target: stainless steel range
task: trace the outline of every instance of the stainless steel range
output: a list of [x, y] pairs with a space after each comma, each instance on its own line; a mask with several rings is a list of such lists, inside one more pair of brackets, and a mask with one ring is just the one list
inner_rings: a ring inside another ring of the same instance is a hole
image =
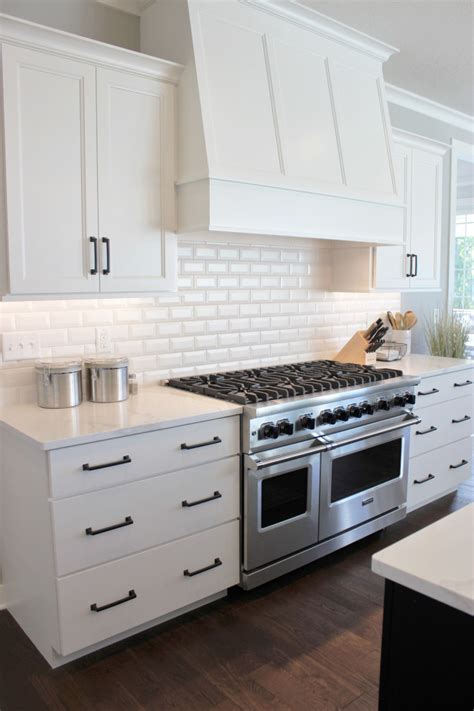
[[410, 426], [421, 422], [411, 411], [415, 401], [414, 387], [420, 380], [394, 369], [366, 367], [326, 360], [172, 379], [168, 385], [205, 395], [241, 403], [243, 407], [242, 436], [243, 545], [241, 585], [250, 589], [385, 527], [406, 516], [406, 501]]

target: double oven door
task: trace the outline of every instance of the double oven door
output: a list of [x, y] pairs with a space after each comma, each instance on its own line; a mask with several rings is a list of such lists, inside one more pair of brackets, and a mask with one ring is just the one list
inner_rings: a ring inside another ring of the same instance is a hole
[[302, 550], [406, 504], [409, 439], [409, 426], [419, 421], [414, 416], [405, 414], [385, 422], [344, 431], [309, 443], [294, 445], [244, 457], [244, 502], [243, 565], [244, 571], [250, 571]]

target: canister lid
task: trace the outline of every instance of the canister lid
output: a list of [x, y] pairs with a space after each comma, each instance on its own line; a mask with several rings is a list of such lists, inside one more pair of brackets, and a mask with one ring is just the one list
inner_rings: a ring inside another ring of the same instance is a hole
[[114, 369], [121, 368], [125, 366], [128, 366], [129, 362], [128, 358], [124, 356], [95, 356], [91, 357], [88, 357], [84, 362], [85, 367], [105, 368]]
[[39, 360], [35, 362], [35, 367], [36, 371], [47, 373], [72, 373], [80, 371], [82, 367], [81, 361], [77, 360], [62, 360], [47, 359], [43, 360]]

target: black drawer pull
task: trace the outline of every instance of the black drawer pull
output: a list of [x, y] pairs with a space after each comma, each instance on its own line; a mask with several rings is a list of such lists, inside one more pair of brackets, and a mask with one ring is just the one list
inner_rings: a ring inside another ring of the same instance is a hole
[[430, 391], [425, 392], [419, 391], [418, 390], [418, 395], [421, 396], [425, 396], [438, 393], [439, 391], [438, 389], [434, 388]]
[[374, 497], [369, 497], [371, 498], [366, 499], [361, 502], [361, 505], [364, 506], [369, 504], [373, 502], [374, 501]]
[[87, 463], [82, 466], [83, 471], [93, 471], [106, 468], [117, 466], [129, 463], [132, 461], [130, 455], [125, 455], [122, 459], [117, 461], [101, 464], [91, 466], [91, 465]]
[[425, 479], [419, 480], [414, 479], [414, 484], [422, 484], [432, 480], [436, 477], [430, 473]]
[[203, 573], [220, 566], [222, 565], [222, 560], [221, 562], [220, 558], [215, 558], [214, 563], [210, 565], [200, 569], [193, 571], [189, 571], [189, 569], [184, 570], [183, 572], [184, 576], [191, 577]]
[[198, 500], [190, 502], [189, 503], [186, 499], [182, 501], [182, 507], [191, 507], [212, 501], [217, 499], [222, 498], [222, 494], [218, 491], [214, 491], [214, 493], [212, 496]]
[[102, 243], [105, 244], [106, 248], [106, 265], [104, 269], [102, 269], [102, 275], [106, 275], [110, 274], [111, 269], [110, 248], [110, 239], [106, 237], [102, 237]]
[[463, 418], [459, 419], [452, 419], [452, 423], [455, 424], [461, 423], [467, 421], [468, 421], [472, 418], [470, 416], [466, 415]]
[[89, 239], [90, 243], [94, 245], [94, 265], [90, 270], [90, 274], [95, 276], [98, 272], [98, 241], [96, 237], [91, 236]]
[[472, 383], [472, 381], [468, 380], [464, 381], [466, 382], [460, 383], [454, 383], [454, 387], [461, 387], [469, 385], [473, 384]]
[[458, 464], [456, 465], [450, 465], [449, 468], [451, 469], [455, 469], [459, 468], [468, 464], [468, 461], [464, 459]]
[[415, 433], [417, 435], [423, 435], [437, 431], [437, 428], [434, 426], [430, 426], [430, 428], [426, 430], [422, 431], [420, 430], [416, 430]]
[[100, 612], [109, 609], [127, 602], [137, 598], [136, 592], [132, 588], [129, 592], [127, 596], [123, 598], [99, 607], [96, 603], [90, 605], [90, 610], [96, 612]]
[[86, 535], [91, 535], [93, 536], [132, 525], [134, 522], [131, 516], [126, 516], [125, 520], [117, 524], [106, 527], [99, 529], [95, 529], [95, 530], [90, 527], [86, 528], [85, 531]]
[[217, 436], [216, 436], [211, 440], [191, 445], [187, 445], [186, 443], [182, 443], [181, 445], [181, 449], [184, 450], [189, 450], [193, 449], [212, 445], [217, 444], [222, 442], [221, 438]]

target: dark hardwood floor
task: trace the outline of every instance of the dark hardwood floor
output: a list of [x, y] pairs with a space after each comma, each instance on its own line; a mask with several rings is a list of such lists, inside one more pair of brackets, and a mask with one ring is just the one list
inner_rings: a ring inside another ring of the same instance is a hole
[[410, 515], [381, 534], [370, 537], [309, 566], [252, 592], [232, 590], [228, 598], [59, 669], [52, 671], [7, 612], [0, 612], [0, 711], [41, 711], [48, 709], [79, 711], [134, 711], [144, 709], [158, 711], [198, 711], [212, 709], [219, 711], [257, 710], [374, 711], [377, 707], [383, 596], [383, 580], [370, 571], [371, 554], [474, 500], [474, 482], [472, 478], [455, 493]]

